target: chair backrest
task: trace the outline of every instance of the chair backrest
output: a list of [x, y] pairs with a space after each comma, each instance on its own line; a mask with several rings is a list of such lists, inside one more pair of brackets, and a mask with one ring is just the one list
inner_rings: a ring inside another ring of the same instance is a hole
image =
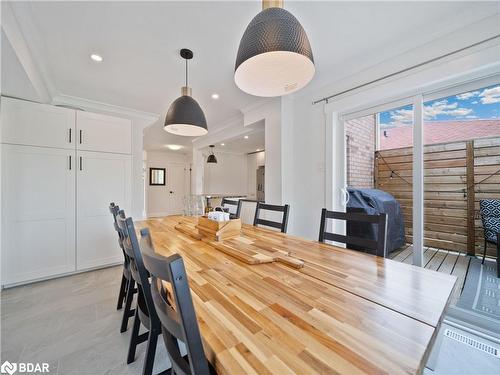
[[[163, 337], [172, 364], [173, 374], [189, 374], [202, 375], [209, 374], [209, 367], [204, 352], [188, 281], [182, 257], [177, 254], [167, 257], [157, 254], [154, 250], [150, 234], [148, 229], [142, 229], [140, 246], [143, 254], [144, 263], [151, 276], [151, 292], [156, 310], [162, 326]], [[182, 341], [186, 347], [188, 360], [182, 357], [177, 340]]]
[[221, 206], [225, 208], [228, 206], [237, 208], [234, 211], [235, 216], [238, 218], [240, 217], [241, 207], [241, 201], [239, 200], [232, 200], [224, 197], [222, 200], [221, 205]]
[[[345, 243], [348, 248], [350, 244], [365, 249], [370, 253], [378, 256], [385, 257], [387, 256], [386, 246], [387, 240], [387, 214], [384, 213], [376, 215], [371, 215], [363, 213], [351, 212], [345, 213], [343, 212], [329, 211], [323, 207], [321, 217], [319, 239], [320, 242], [325, 242], [326, 240]], [[348, 235], [341, 235], [329, 232], [327, 232], [326, 224], [328, 219], [334, 219], [347, 221], [353, 221], [373, 224], [377, 224], [377, 240], [372, 239], [356, 237]]]
[[[284, 206], [278, 205], [273, 205], [260, 202], [257, 202], [255, 213], [254, 221], [253, 226], [262, 225], [266, 226], [279, 229], [283, 233], [287, 233], [287, 228], [289, 209], [289, 204], [282, 205]], [[283, 213], [281, 222], [277, 222], [259, 218], [262, 210], [270, 211], [275, 212], [281, 212]]]
[[117, 225], [123, 236], [123, 248], [130, 260], [130, 270], [133, 278], [138, 285], [138, 299], [139, 315], [142, 322], [147, 326], [150, 320], [154, 322], [158, 322], [150, 288], [149, 276], [150, 276], [144, 265], [134, 225], [132, 218], [126, 218], [123, 210], [120, 210], [116, 217]]
[[481, 199], [480, 202], [480, 211], [484, 232], [484, 236], [487, 241], [496, 242], [496, 235], [500, 230], [500, 199]]
[[125, 266], [128, 266], [130, 261], [127, 255], [124, 250], [123, 245], [123, 238], [122, 233], [118, 227], [117, 221], [116, 217], [117, 217], [120, 210], [119, 206], [117, 205], [113, 202], [111, 202], [109, 208], [110, 213], [112, 214], [114, 223], [114, 227], [118, 235], [118, 242], [123, 254], [124, 258]]

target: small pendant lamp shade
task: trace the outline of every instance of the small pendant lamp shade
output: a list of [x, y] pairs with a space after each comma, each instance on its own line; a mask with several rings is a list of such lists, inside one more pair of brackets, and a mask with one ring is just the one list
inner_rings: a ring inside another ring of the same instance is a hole
[[314, 59], [308, 38], [301, 24], [291, 13], [282, 8], [270, 7], [260, 12], [250, 23], [242, 36], [235, 65], [235, 83], [242, 90], [250, 94], [263, 97], [270, 97], [286, 95], [300, 89], [309, 83], [315, 73]]
[[207, 159], [207, 163], [217, 163], [217, 159], [215, 155], [214, 154], [213, 149], [216, 147], [213, 145], [208, 146], [211, 148], [211, 153], [208, 157]]
[[181, 96], [174, 101], [170, 106], [165, 119], [164, 130], [173, 134], [184, 136], [201, 136], [207, 134], [208, 130], [205, 116], [200, 106], [196, 100], [191, 97], [191, 90], [188, 86], [188, 78], [187, 61], [193, 58], [193, 51], [186, 49], [181, 49], [180, 54], [182, 58], [186, 60], [186, 84], [181, 91]]

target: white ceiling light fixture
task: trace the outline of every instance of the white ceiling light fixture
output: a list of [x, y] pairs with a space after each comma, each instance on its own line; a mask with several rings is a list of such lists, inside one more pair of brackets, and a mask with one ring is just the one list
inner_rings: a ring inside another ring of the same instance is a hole
[[219, 145], [224, 146], [225, 146], [225, 143], [222, 143]]
[[101, 55], [95, 54], [91, 54], [90, 57], [93, 61], [97, 62], [101, 62], [103, 61], [103, 57]]
[[256, 152], [260, 152], [262, 150], [260, 149], [256, 149]]
[[165, 146], [171, 150], [174, 150], [175, 151], [179, 150], [183, 148], [184, 147], [180, 145], [170, 144]]
[[248, 139], [249, 137], [250, 136], [246, 135], [245, 134], [244, 139]]
[[219, 94], [215, 93], [214, 92], [211, 96], [211, 98], [215, 100], [219, 99]]
[[263, 97], [275, 97], [289, 94], [302, 88], [310, 82], [315, 73], [315, 68], [312, 50], [306, 33], [299, 21], [289, 12], [283, 8], [283, 0], [263, 0], [262, 5], [263, 10], [255, 16], [246, 29], [241, 39], [236, 60], [234, 77], [236, 85], [243, 91], [252, 95]]

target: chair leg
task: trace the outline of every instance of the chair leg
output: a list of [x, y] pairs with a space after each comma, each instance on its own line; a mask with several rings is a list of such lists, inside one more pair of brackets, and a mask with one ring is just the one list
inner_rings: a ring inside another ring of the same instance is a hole
[[131, 316], [131, 311], [132, 311], [131, 307], [133, 299], [134, 293], [134, 289], [135, 283], [133, 279], [130, 279], [127, 286], [127, 291], [125, 303], [125, 308], [123, 312], [123, 314], [120, 332], [122, 333], [126, 331], [128, 325], [128, 321]]
[[122, 278], [120, 287], [118, 299], [117, 304], [117, 310], [119, 310], [122, 308], [123, 302], [126, 296], [127, 285], [127, 281], [128, 281], [122, 273]]
[[153, 370], [156, 350], [159, 332], [158, 329], [152, 328], [149, 332], [148, 341], [146, 351], [143, 368], [143, 375], [151, 375]]
[[487, 248], [487, 242], [485, 238], [484, 245], [484, 249], [482, 261], [482, 264], [484, 264], [486, 254]]
[[136, 348], [139, 343], [138, 336], [139, 338], [140, 320], [140, 319], [138, 315], [138, 310], [137, 308], [134, 316], [134, 320], [133, 327], [131, 334], [128, 354], [127, 357], [127, 364], [128, 364], [132, 363], [135, 359]]

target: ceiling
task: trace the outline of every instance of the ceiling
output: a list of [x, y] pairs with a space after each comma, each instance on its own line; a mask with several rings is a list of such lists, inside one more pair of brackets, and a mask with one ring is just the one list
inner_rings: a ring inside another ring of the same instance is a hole
[[[194, 50], [194, 59], [190, 61], [189, 75], [194, 97], [204, 109], [210, 131], [217, 130], [227, 120], [241, 115], [241, 109], [249, 106], [261, 99], [243, 93], [235, 86], [233, 78], [234, 63], [240, 38], [246, 26], [261, 7], [260, 1], [204, 2], [36, 2], [10, 2], [33, 57], [49, 86], [54, 87], [55, 93], [72, 96], [160, 115], [160, 121], [154, 125], [150, 138], [156, 146], [169, 143], [191, 145], [191, 139], [179, 139], [163, 131], [161, 122], [171, 102], [179, 96], [184, 77], [184, 64], [178, 55], [180, 48], [186, 47]], [[297, 16], [307, 32], [313, 49], [317, 72], [311, 85], [323, 85], [337, 80], [370, 62], [375, 63], [407, 51], [445, 34], [498, 12], [498, 2], [323, 2], [287, 1], [284, 6]], [[2, 93], [20, 96], [21, 79], [3, 80]], [[2, 46], [2, 62], [11, 71], [2, 71], [2, 77], [20, 74], [9, 60], [16, 57]], [[90, 53], [99, 53], [105, 60], [101, 63], [92, 62], [89, 58]], [[218, 101], [211, 98], [212, 92], [220, 95]], [[146, 139], [145, 149], [153, 147]], [[32, 95], [26, 87], [26, 96]]]
[[231, 139], [227, 139], [214, 145], [216, 146], [215, 151], [221, 151], [225, 152], [246, 154], [256, 152], [257, 149], [262, 150], [265, 148], [265, 131], [263, 127], [261, 127], [252, 131]]

